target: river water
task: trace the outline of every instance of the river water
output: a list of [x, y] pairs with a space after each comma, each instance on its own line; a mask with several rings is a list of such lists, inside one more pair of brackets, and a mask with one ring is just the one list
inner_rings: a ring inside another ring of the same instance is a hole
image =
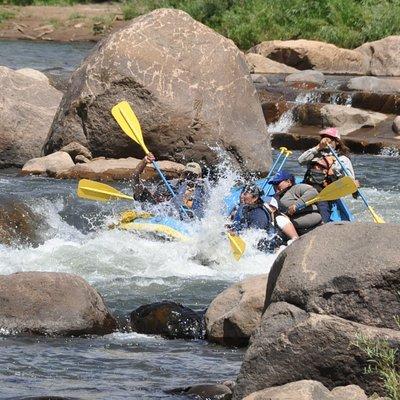
[[[220, 213], [223, 198], [238, 175], [228, 166], [212, 193], [208, 212], [191, 243], [163, 242], [107, 228], [120, 211], [133, 205], [122, 203], [98, 204], [77, 199], [75, 181], [59, 181], [38, 177], [19, 177], [15, 170], [0, 170], [0, 197], [27, 204], [35, 213], [45, 218], [48, 225], [42, 232], [42, 244], [36, 247], [22, 246], [0, 246], [0, 273], [5, 274], [31, 270], [69, 272], [82, 276], [101, 293], [112, 312], [124, 320], [137, 306], [155, 301], [173, 300], [199, 311], [204, 310], [218, 293], [241, 278], [251, 275], [268, 272], [275, 256], [262, 254], [250, 246], [240, 262], [233, 261], [227, 242], [222, 233], [224, 220]], [[130, 332], [120, 332], [102, 337], [80, 338], [55, 338], [10, 336], [5, 333], [0, 337], [0, 399], [15, 399], [27, 396], [53, 395], [84, 399], [166, 399], [174, 397], [165, 393], [165, 389], [205, 382], [218, 382], [236, 377], [244, 354], [243, 350], [229, 349], [202, 341], [167, 340], [156, 336], [142, 335]], [[379, 156], [355, 155], [352, 159], [357, 175], [372, 206], [389, 222], [400, 223], [400, 185], [397, 178], [400, 174], [399, 154], [389, 151]], [[38, 69], [59, 68], [64, 72], [71, 71], [88, 50], [90, 45], [43, 43], [0, 42], [1, 64], [16, 68], [33, 67]], [[347, 202], [358, 220], [371, 221], [371, 217], [362, 202], [351, 198]], [[295, 160], [300, 153], [296, 152], [287, 162], [288, 169], [300, 176], [303, 172]], [[129, 192], [128, 184], [113, 183], [118, 189]], [[250, 244], [255, 241], [256, 236], [249, 232], [244, 238]], [[51, 55], [48, 60], [42, 54]]]

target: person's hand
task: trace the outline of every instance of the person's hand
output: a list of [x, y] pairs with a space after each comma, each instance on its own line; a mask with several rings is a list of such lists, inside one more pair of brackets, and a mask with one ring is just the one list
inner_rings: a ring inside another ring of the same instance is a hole
[[296, 206], [297, 205], [293, 204], [288, 208], [287, 213], [288, 215], [292, 215], [295, 214], [296, 210]]
[[332, 143], [332, 139], [328, 137], [323, 137], [319, 143], [318, 145], [318, 149], [321, 150], [325, 148]]
[[145, 160], [147, 164], [149, 164], [153, 162], [154, 160], [155, 162], [155, 157], [152, 153], [148, 153], [144, 158], [143, 160]]

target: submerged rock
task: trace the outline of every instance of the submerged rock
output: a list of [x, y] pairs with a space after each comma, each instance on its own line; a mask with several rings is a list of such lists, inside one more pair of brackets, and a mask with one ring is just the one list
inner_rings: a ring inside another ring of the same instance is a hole
[[[0, 67], [0, 85], [1, 89], [0, 110], [0, 167], [16, 166], [20, 167], [27, 161], [35, 157], [39, 157], [62, 96], [62, 93], [50, 86], [48, 80], [40, 79], [36, 76], [32, 77], [31, 73], [15, 71], [6, 67]], [[43, 75], [36, 70], [37, 74]]]
[[250, 337], [259, 325], [264, 304], [267, 279], [268, 275], [258, 275], [260, 276], [251, 277], [233, 285], [218, 295], [211, 303], [205, 315], [205, 319], [207, 339], [214, 342], [231, 346], [247, 346]]
[[116, 330], [117, 326], [115, 318], [111, 315], [98, 292], [79, 276], [64, 273], [44, 272], [23, 272], [0, 276], [0, 329], [16, 334], [63, 335], [63, 336], [93, 334], [107, 334]]
[[304, 82], [313, 83], [319, 85], [320, 85], [325, 82], [325, 77], [323, 73], [318, 71], [312, 70], [303, 70], [305, 71], [301, 71], [288, 75], [285, 79], [286, 82]]
[[213, 400], [227, 400], [231, 399], [232, 391], [227, 385], [223, 384], [197, 384], [199, 385], [188, 386], [190, 387], [172, 389], [165, 392], [171, 394], [184, 395], [192, 397], [193, 395], [196, 399]]
[[146, 334], [155, 334], [160, 335], [169, 339], [193, 339], [204, 338], [202, 317], [191, 309], [170, 301], [164, 301], [141, 306], [130, 314], [131, 328], [136, 332]]
[[127, 100], [132, 106], [141, 124], [147, 146], [156, 156], [182, 162], [203, 160], [210, 165], [216, 165], [218, 161], [213, 147], [218, 146], [227, 151], [234, 160], [243, 164], [246, 169], [254, 171], [267, 171], [271, 160], [269, 139], [260, 104], [243, 55], [232, 42], [193, 19], [183, 11], [170, 9], [160, 9], [134, 19], [125, 27], [111, 34], [94, 49], [72, 76], [68, 90], [65, 95], [55, 118], [45, 148], [46, 154], [56, 151], [69, 142], [76, 141], [89, 148], [93, 155], [119, 158], [131, 155], [139, 158], [143, 157], [143, 150], [124, 134], [111, 116], [111, 108], [122, 100]]
[[38, 245], [42, 242], [41, 232], [47, 229], [47, 225], [41, 217], [32, 212], [32, 210], [24, 204], [8, 199], [1, 199], [0, 204], [0, 243], [7, 245]]

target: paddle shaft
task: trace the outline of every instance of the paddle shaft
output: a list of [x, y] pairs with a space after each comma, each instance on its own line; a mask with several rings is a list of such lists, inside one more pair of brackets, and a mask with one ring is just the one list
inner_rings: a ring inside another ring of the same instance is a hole
[[[339, 156], [335, 150], [328, 144], [328, 147], [331, 152], [334, 156], [338, 162], [343, 171], [346, 176], [351, 176], [350, 172], [348, 170], [344, 164], [340, 159]], [[366, 198], [359, 188], [356, 193], [358, 193], [361, 198], [366, 206], [372, 214], [372, 215], [375, 221], [376, 218], [375, 215], [375, 212], [369, 204]]]
[[[278, 168], [276, 172], [277, 173], [281, 171], [287, 159], [292, 152], [286, 150], [286, 154]], [[274, 185], [269, 184], [269, 187], [266, 193], [265, 192], [265, 196], [268, 196], [273, 186]]]
[[280, 153], [279, 155], [273, 164], [266, 178], [265, 179], [264, 183], [261, 189], [261, 190], [265, 190], [264, 189], [275, 168], [282, 156], [287, 150], [285, 147], [281, 147], [280, 149]]

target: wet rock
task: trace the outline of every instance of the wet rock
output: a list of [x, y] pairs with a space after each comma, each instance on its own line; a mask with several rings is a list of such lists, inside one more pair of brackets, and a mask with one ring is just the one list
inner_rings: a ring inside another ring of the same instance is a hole
[[347, 89], [352, 90], [357, 90], [366, 92], [379, 93], [400, 93], [400, 79], [386, 79], [366, 76], [364, 77], [357, 77], [350, 79], [347, 85]]
[[293, 68], [282, 63], [277, 62], [263, 56], [259, 54], [253, 53], [247, 53], [245, 56], [246, 60], [249, 65], [250, 70], [252, 74], [289, 74], [299, 71], [295, 68]]
[[74, 160], [75, 163], [77, 164], [82, 163], [86, 163], [90, 162], [90, 159], [89, 159], [82, 155], [77, 155]]
[[334, 388], [331, 392], [331, 394], [333, 398], [333, 400], [368, 400], [368, 398], [363, 389], [356, 385], [349, 385], [347, 386], [343, 386]]
[[400, 36], [388, 36], [388, 37], [372, 42], [368, 42], [357, 48], [355, 50], [367, 56], [370, 60], [370, 70], [369, 74], [377, 76], [400, 76], [400, 61], [398, 55], [400, 52]]
[[304, 70], [306, 71], [302, 71], [290, 74], [285, 79], [286, 82], [306, 82], [313, 83], [319, 85], [320, 85], [325, 82], [325, 77], [323, 73], [318, 71], [312, 70]]
[[[57, 178], [64, 179], [79, 179], [84, 178], [89, 179], [106, 181], [111, 180], [128, 180], [132, 178], [133, 169], [139, 164], [140, 160], [134, 158], [118, 159], [109, 159], [99, 158], [83, 163], [77, 164], [67, 170], [60, 171], [56, 176]], [[161, 161], [157, 163], [168, 179], [177, 178], [183, 171], [185, 167], [181, 164], [169, 161]], [[142, 179], [147, 180], [158, 177], [158, 174], [152, 165], [147, 165], [141, 176]]]
[[325, 104], [327, 105], [317, 104], [303, 104], [294, 108], [294, 115], [296, 120], [302, 125], [327, 126], [333, 126], [338, 127], [342, 135], [344, 135], [357, 130], [363, 127], [373, 127], [384, 121], [388, 118], [385, 114], [358, 109], [341, 105]]
[[[311, 380], [303, 380], [299, 381], [293, 382], [284, 385], [270, 388], [255, 392], [245, 397], [243, 400], [291, 400], [289, 399], [298, 400], [335, 400], [331, 395], [328, 389], [324, 385], [319, 382]], [[354, 399], [348, 398], [346, 400], [352, 400]]]
[[75, 165], [71, 158], [69, 154], [63, 151], [58, 151], [54, 153], [43, 157], [41, 157], [32, 159], [25, 163], [21, 171], [21, 175], [47, 175], [52, 177], [56, 176], [62, 171], [67, 171]]
[[267, 125], [268, 124], [276, 122], [279, 120], [281, 116], [291, 108], [289, 104], [287, 102], [283, 101], [279, 101], [277, 102], [263, 102], [262, 104], [262, 108]]
[[76, 156], [81, 155], [88, 159], [92, 159], [92, 155], [90, 151], [84, 146], [77, 142], [72, 142], [67, 145], [61, 148], [61, 151], [63, 151], [67, 153], [71, 156], [72, 160], [76, 158]]
[[394, 132], [399, 135], [400, 133], [400, 116], [398, 116], [394, 119], [392, 127], [393, 131]]
[[328, 224], [316, 229], [294, 243], [278, 256], [269, 274], [265, 308], [272, 302], [284, 301], [297, 306], [309, 312], [329, 314], [368, 325], [396, 329], [397, 326], [393, 316], [400, 315], [400, 303], [398, 297], [400, 289], [400, 260], [399, 249], [396, 243], [387, 239], [400, 235], [400, 226], [393, 224], [357, 223]]
[[15, 71], [26, 76], [30, 78], [36, 79], [45, 83], [49, 84], [50, 82], [48, 77], [43, 73], [37, 70], [30, 68], [22, 68]]
[[160, 335], [169, 339], [194, 339], [203, 338], [203, 325], [202, 318], [199, 314], [188, 308], [176, 303], [168, 301], [164, 301], [141, 306], [130, 314], [131, 328], [136, 332], [146, 334], [155, 334]]
[[44, 335], [64, 335], [106, 334], [113, 332], [117, 327], [116, 321], [108, 310], [101, 297], [93, 287], [80, 277], [72, 274], [48, 272], [22, 272], [9, 275], [0, 275], [0, 329], [14, 333], [26, 333]]
[[208, 340], [222, 344], [232, 346], [247, 346], [250, 337], [259, 325], [264, 304], [265, 298], [266, 284], [268, 275], [258, 275], [260, 276], [251, 277], [235, 284], [222, 292], [212, 301], [205, 315], [206, 331]]
[[388, 114], [400, 114], [400, 94], [385, 94], [362, 92], [357, 92], [352, 94], [351, 99], [353, 107], [366, 109], [380, 112]]
[[265, 75], [259, 74], [252, 74], [251, 76], [253, 83], [258, 84], [268, 85], [268, 79]]
[[143, 157], [142, 149], [125, 135], [110, 115], [111, 108], [122, 99], [127, 100], [132, 106], [141, 124], [147, 146], [156, 156], [182, 162], [203, 160], [210, 165], [216, 165], [218, 161], [212, 146], [219, 145], [248, 170], [267, 171], [271, 160], [269, 139], [260, 105], [243, 55], [232, 42], [198, 22], [182, 11], [171, 9], [160, 9], [134, 19], [125, 27], [109, 35], [90, 54], [72, 76], [68, 90], [63, 99], [54, 121], [45, 149], [46, 154], [56, 151], [69, 142], [76, 141], [89, 148], [93, 155], [119, 158], [131, 155], [139, 158]]
[[230, 388], [223, 384], [200, 384], [182, 388], [171, 389], [165, 392], [170, 394], [187, 395], [185, 396], [195, 397], [196, 399], [213, 400], [227, 400], [231, 399], [232, 392]]
[[41, 233], [47, 229], [47, 225], [43, 219], [37, 215], [28, 207], [25, 204], [7, 199], [0, 199], [0, 243], [7, 245], [32, 245], [34, 246], [42, 243]]
[[0, 167], [15, 166], [19, 167], [32, 158], [40, 156], [42, 147], [46, 140], [48, 132], [61, 99], [62, 93], [50, 86], [48, 82], [13, 70], [6, 67], [0, 67], [0, 84], [1, 90], [0, 111]]
[[[365, 369], [369, 356], [359, 349], [355, 344], [357, 335], [361, 335], [372, 340], [388, 339], [393, 348], [400, 346], [400, 332], [397, 330], [378, 328], [348, 321], [339, 317], [312, 313], [308, 313], [293, 305], [281, 302], [271, 304], [263, 315], [260, 327], [252, 337], [250, 345], [245, 355], [234, 392], [233, 399], [237, 400], [242, 399], [253, 392], [303, 379], [312, 379], [320, 382], [330, 389], [339, 386], [355, 384], [361, 387], [368, 393], [376, 392], [382, 394], [383, 390], [381, 378], [375, 374], [365, 374]], [[308, 263], [302, 265], [304, 275], [311, 275], [313, 271], [308, 272]]]
[[262, 42], [249, 50], [250, 52], [260, 54], [273, 60], [301, 70], [315, 69], [324, 73], [339, 74], [368, 75], [369, 69], [369, 56], [358, 51], [339, 48], [332, 44], [309, 40], [299, 39], [301, 40], [294, 40], [282, 41], [278, 40]]

